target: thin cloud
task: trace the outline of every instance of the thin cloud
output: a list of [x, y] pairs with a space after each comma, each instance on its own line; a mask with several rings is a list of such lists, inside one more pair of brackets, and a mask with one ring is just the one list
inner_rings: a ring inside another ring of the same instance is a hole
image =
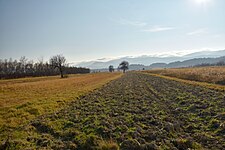
[[173, 27], [167, 27], [157, 26], [153, 26], [155, 27], [150, 27], [152, 28], [142, 30], [142, 31], [147, 32], [160, 32], [165, 31], [172, 30], [175, 28]]
[[129, 20], [122, 18], [120, 18], [117, 22], [123, 25], [129, 25], [139, 27], [143, 27], [147, 25], [147, 23], [146, 22], [134, 21]]
[[211, 37], [215, 38], [221, 38], [223, 36], [220, 34], [216, 34]]
[[203, 34], [208, 33], [208, 29], [206, 28], [200, 28], [202, 29], [198, 29], [194, 31], [187, 33], [187, 35], [192, 36], [199, 35]]

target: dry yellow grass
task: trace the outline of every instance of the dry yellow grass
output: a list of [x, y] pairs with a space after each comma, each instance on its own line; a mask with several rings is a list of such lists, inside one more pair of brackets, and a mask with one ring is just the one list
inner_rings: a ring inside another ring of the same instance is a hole
[[97, 74], [72, 75], [67, 78], [61, 79], [58, 77], [44, 77], [28, 78], [18, 79], [4, 80], [0, 80], [0, 132], [5, 132], [11, 128], [14, 128], [21, 125], [39, 115], [53, 112], [61, 108], [67, 104], [71, 100], [73, 100], [80, 96], [97, 88], [108, 82], [121, 76], [123, 74], [117, 73], [95, 73]]
[[222, 91], [225, 91], [225, 86], [221, 85], [215, 84], [204, 82], [193, 81], [184, 79], [182, 79], [174, 77], [166, 76], [158, 74], [151, 73], [147, 72], [143, 72], [143, 73], [153, 76], [155, 76], [167, 79], [176, 81], [181, 82], [188, 84], [199, 86], [205, 87], [211, 89]]
[[218, 84], [224, 85], [225, 83], [225, 68], [224, 66], [222, 67], [201, 67], [187, 68], [169, 69], [157, 69], [148, 71], [146, 72], [150, 73], [158, 74], [166, 76], [174, 77], [187, 80], [204, 82]]

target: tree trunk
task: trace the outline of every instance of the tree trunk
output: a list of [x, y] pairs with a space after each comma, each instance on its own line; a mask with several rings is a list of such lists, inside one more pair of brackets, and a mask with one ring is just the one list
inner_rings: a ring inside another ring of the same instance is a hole
[[60, 71], [61, 78], [63, 78], [63, 72], [61, 68]]
[[125, 69], [123, 69], [123, 73], [125, 73]]

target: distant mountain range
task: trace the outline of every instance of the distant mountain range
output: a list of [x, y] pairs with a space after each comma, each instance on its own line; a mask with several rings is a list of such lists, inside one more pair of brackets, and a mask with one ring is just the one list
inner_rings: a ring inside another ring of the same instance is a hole
[[188, 55], [178, 56], [173, 55], [167, 56], [149, 56], [145, 55], [136, 57], [129, 57], [129, 56], [111, 60], [107, 61], [103, 61], [97, 60], [98, 61], [81, 62], [75, 66], [86, 67], [93, 69], [97, 69], [108, 68], [109, 65], [113, 65], [115, 69], [116, 67], [117, 69], [118, 64], [123, 61], [125, 60], [129, 62], [131, 64], [130, 69], [134, 70], [138, 70], [142, 68], [148, 69], [151, 68], [160, 68], [185, 67], [192, 66], [204, 63], [216, 63], [216, 62], [225, 60], [225, 50], [220, 50], [216, 51], [203, 51], [187, 54]]
[[163, 63], [154, 63], [149, 66], [145, 66], [147, 67], [146, 69], [163, 68], [174, 68], [189, 67], [201, 65], [208, 65], [206, 64], [210, 65], [220, 63], [225, 63], [225, 56], [221, 57], [211, 58], [196, 58], [183, 61], [179, 61], [168, 63], [169, 64]]

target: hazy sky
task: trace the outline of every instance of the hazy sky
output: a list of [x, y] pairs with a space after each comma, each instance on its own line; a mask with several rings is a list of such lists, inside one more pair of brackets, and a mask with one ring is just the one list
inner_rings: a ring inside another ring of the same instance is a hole
[[114, 57], [130, 55], [154, 54], [160, 52], [185, 51], [190, 50], [215, 49], [225, 49], [225, 0], [0, 0], [0, 58], [18, 58], [24, 55], [32, 59], [40, 58], [42, 55], [46, 60], [51, 56], [57, 54], [63, 54], [71, 62], [90, 60], [106, 57]]

